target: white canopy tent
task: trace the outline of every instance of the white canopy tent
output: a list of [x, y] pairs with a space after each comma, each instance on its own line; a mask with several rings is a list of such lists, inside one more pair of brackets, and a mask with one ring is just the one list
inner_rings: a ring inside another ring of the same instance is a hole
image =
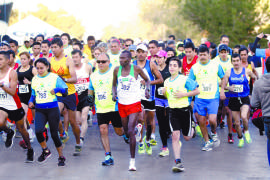
[[29, 37], [34, 37], [39, 34], [41, 34], [45, 36], [45, 38], [51, 37], [56, 34], [60, 34], [60, 35], [64, 32], [32, 15], [30, 15], [20, 21], [8, 27], [7, 33], [6, 34], [10, 36], [13, 39], [17, 40], [20, 45], [22, 45], [24, 40], [31, 38]]

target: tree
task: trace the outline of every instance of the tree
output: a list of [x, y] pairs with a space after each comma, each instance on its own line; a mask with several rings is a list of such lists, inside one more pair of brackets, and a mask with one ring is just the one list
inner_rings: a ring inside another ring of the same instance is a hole
[[[68, 33], [72, 36], [77, 38], [82, 39], [83, 35], [84, 35], [85, 29], [82, 25], [80, 20], [76, 19], [73, 15], [69, 15], [66, 11], [61, 9], [57, 11], [52, 11], [46, 6], [42, 4], [38, 4], [38, 10], [33, 12], [21, 13], [21, 18], [24, 18], [30, 14], [40, 19], [57, 28], [63, 31]], [[10, 25], [11, 25], [19, 21], [19, 13], [17, 9], [13, 10], [12, 11], [10, 19]]]

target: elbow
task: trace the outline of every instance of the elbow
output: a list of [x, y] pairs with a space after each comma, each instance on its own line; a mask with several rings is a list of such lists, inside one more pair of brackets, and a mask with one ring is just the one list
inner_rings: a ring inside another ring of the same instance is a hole
[[195, 95], [199, 95], [200, 93], [199, 89], [197, 89], [195, 93]]

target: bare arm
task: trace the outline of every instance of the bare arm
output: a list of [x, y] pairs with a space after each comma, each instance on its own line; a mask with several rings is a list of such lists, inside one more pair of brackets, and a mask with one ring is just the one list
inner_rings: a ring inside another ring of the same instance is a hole
[[36, 68], [34, 66], [32, 69], [32, 74], [35, 76], [38, 74]]
[[119, 70], [119, 66], [114, 69], [113, 78], [112, 92], [113, 94], [113, 101], [116, 101], [117, 95], [117, 75]]
[[163, 83], [163, 79], [161, 74], [159, 70], [158, 69], [158, 68], [154, 62], [150, 62], [151, 73], [152, 72], [154, 74], [156, 79], [150, 82], [151, 85], [158, 84], [159, 84]]
[[88, 72], [89, 76], [92, 74], [92, 66], [87, 63], [86, 64], [87, 71], [85, 72]]
[[[247, 75], [255, 81], [258, 79], [257, 77], [251, 70], [247, 69]], [[256, 72], [257, 72], [257, 71], [256, 70]]]
[[77, 82], [77, 78], [75, 70], [73, 61], [69, 58], [68, 57], [66, 63], [69, 69], [69, 72], [71, 76], [72, 77], [65, 80], [67, 83], [76, 83]]
[[11, 70], [9, 78], [10, 83], [10, 87], [4, 86], [2, 88], [4, 91], [12, 96], [14, 96], [16, 94], [17, 84], [18, 79], [17, 77], [17, 73], [13, 70]]
[[220, 98], [223, 100], [227, 99], [226, 98], [224, 91], [224, 89], [228, 89], [228, 87], [227, 86], [230, 75], [230, 72], [232, 71], [228, 70], [227, 70], [224, 77], [222, 79], [221, 83]]

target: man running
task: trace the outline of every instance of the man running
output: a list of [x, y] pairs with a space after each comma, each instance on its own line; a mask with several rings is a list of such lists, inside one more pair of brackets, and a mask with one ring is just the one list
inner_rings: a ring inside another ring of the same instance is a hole
[[130, 139], [130, 151], [131, 157], [129, 167], [129, 171], [136, 171], [135, 160], [136, 139], [135, 136], [135, 127], [137, 124], [139, 112], [141, 112], [141, 100], [140, 85], [139, 76], [141, 76], [145, 82], [145, 87], [146, 85], [145, 91], [146, 97], [149, 98], [150, 82], [148, 78], [141, 68], [135, 65], [131, 64], [131, 53], [128, 51], [123, 51], [120, 56], [120, 65], [114, 69], [113, 80], [113, 85], [112, 89], [113, 95], [113, 99], [115, 102], [118, 98], [118, 105], [119, 113], [121, 117], [124, 130], [126, 135], [128, 135]]
[[109, 56], [105, 53], [101, 53], [97, 58], [98, 69], [95, 73], [91, 75], [89, 86], [89, 100], [93, 99], [93, 95], [95, 95], [95, 102], [97, 111], [97, 118], [101, 137], [101, 141], [105, 151], [105, 159], [102, 163], [102, 165], [106, 166], [114, 164], [114, 160], [111, 152], [108, 134], [109, 128], [109, 122], [111, 121], [114, 128], [116, 135], [123, 136], [126, 141], [129, 139], [125, 135], [122, 125], [121, 118], [118, 111], [118, 107], [117, 103], [112, 100], [112, 89], [113, 73], [114, 71], [110, 64]]
[[[221, 94], [220, 92], [221, 99], [225, 99], [224, 89], [226, 88], [230, 91], [229, 96], [230, 96], [229, 105], [230, 110], [231, 108], [233, 118], [234, 118], [239, 141], [238, 146], [240, 148], [244, 146], [244, 140], [242, 135], [242, 131], [240, 123], [240, 115], [243, 122], [244, 128], [243, 130], [246, 141], [248, 144], [252, 142], [248, 129], [248, 115], [250, 103], [249, 94], [250, 91], [248, 77], [250, 77], [256, 80], [256, 76], [252, 73], [252, 71], [242, 66], [241, 59], [240, 61], [240, 57], [237, 53], [232, 55], [232, 60], [233, 68], [227, 70], [222, 85]], [[229, 82], [229, 87], [226, 87], [228, 82]]]
[[50, 53], [50, 48], [51, 44], [50, 41], [46, 40], [44, 40], [43, 42], [42, 40], [41, 46], [41, 50], [42, 54], [40, 54], [40, 58], [43, 58], [41, 57], [48, 59], [52, 57], [52, 53]]
[[186, 75], [187, 76], [188, 76], [191, 68], [197, 61], [198, 57], [195, 52], [195, 47], [193, 43], [191, 42], [187, 42], [184, 46], [185, 54], [186, 54], [183, 58], [182, 65], [183, 63], [182, 70], [182, 74]]
[[0, 87], [0, 130], [8, 134], [5, 143], [6, 148], [11, 148], [13, 144], [13, 139], [15, 135], [14, 131], [6, 126], [7, 118], [13, 121], [15, 121], [17, 129], [21, 133], [24, 140], [26, 144], [28, 149], [27, 154], [27, 158], [25, 162], [33, 162], [34, 152], [31, 146], [28, 132], [25, 128], [24, 123], [24, 117], [25, 113], [23, 109], [19, 98], [17, 92], [17, 73], [8, 65], [9, 61], [9, 53], [2, 51], [0, 51], [0, 80], [1, 78]]
[[[216, 118], [217, 120], [217, 114], [219, 103], [219, 96], [218, 77], [222, 79], [224, 76], [224, 72], [220, 64], [214, 61], [210, 61], [210, 57], [209, 50], [207, 46], [201, 45], [198, 50], [199, 54], [198, 55], [199, 62], [192, 66], [189, 74], [189, 78], [196, 80], [199, 85], [200, 94], [195, 97], [194, 108], [194, 113], [197, 112], [199, 116], [198, 121], [199, 119], [199, 125], [204, 138], [205, 142], [204, 146], [202, 147], [202, 151], [208, 151], [212, 150], [213, 142], [214, 141], [216, 146], [218, 146], [220, 142], [217, 135], [216, 131], [217, 123]], [[207, 119], [206, 117], [208, 113], [208, 116], [211, 128], [211, 136], [213, 141], [209, 139], [208, 132], [206, 124]]]
[[[78, 94], [78, 98], [79, 102], [77, 106], [76, 115], [76, 119], [81, 126], [81, 135], [80, 133], [81, 144], [83, 144], [85, 135], [87, 131], [88, 126], [87, 121], [88, 114], [90, 106], [88, 100], [87, 102], [88, 96], [89, 78], [92, 71], [92, 69], [90, 65], [82, 62], [82, 52], [79, 50], [74, 50], [70, 53], [72, 54], [72, 58], [74, 65], [77, 78], [77, 82], [75, 84], [76, 91]], [[74, 155], [77, 155], [77, 152], [75, 152]]]
[[140, 143], [139, 147], [143, 148], [143, 150], [146, 145], [145, 149], [147, 154], [151, 155], [152, 153], [152, 149], [150, 145], [150, 137], [151, 139], [151, 143], [152, 145], [156, 145], [155, 134], [153, 133], [153, 129], [155, 125], [155, 109], [156, 111], [155, 104], [155, 85], [163, 83], [163, 79], [161, 74], [158, 69], [155, 63], [148, 60], [147, 61], [147, 56], [148, 52], [147, 47], [143, 44], [141, 44], [137, 46], [137, 59], [133, 63], [143, 69], [144, 72], [147, 76], [151, 82], [150, 83], [150, 97], [148, 98], [145, 97], [145, 83], [143, 79], [139, 76], [139, 80], [141, 84], [141, 99], [142, 104], [144, 107], [145, 114], [144, 115], [144, 121], [146, 121], [147, 125], [147, 130], [145, 142], [140, 141]]
[[[74, 135], [76, 140], [75, 153], [78, 154], [82, 149], [82, 145], [80, 142], [80, 129], [76, 120], [76, 108], [77, 100], [76, 94], [76, 90], [74, 85], [77, 81], [76, 73], [74, 68], [74, 64], [72, 60], [64, 54], [63, 46], [63, 42], [60, 38], [56, 38], [52, 40], [51, 44], [51, 48], [54, 55], [51, 60], [51, 66], [52, 72], [57, 74], [61, 77], [62, 77], [65, 83], [67, 84], [68, 88], [68, 96], [64, 97], [61, 94], [57, 93], [57, 98], [59, 106], [60, 112], [62, 112], [64, 108], [64, 106], [68, 109], [68, 113], [69, 123], [71, 124], [73, 132]], [[64, 132], [62, 128], [58, 128], [60, 129], [60, 136], [61, 136], [67, 139], [68, 137], [65, 131]], [[59, 126], [62, 127], [62, 123], [60, 121]], [[67, 129], [68, 127], [64, 128]]]
[[119, 66], [119, 62], [120, 50], [121, 49], [120, 46], [120, 41], [117, 39], [113, 39], [110, 44], [110, 53], [108, 54], [110, 58], [110, 61], [111, 63], [114, 67]]

